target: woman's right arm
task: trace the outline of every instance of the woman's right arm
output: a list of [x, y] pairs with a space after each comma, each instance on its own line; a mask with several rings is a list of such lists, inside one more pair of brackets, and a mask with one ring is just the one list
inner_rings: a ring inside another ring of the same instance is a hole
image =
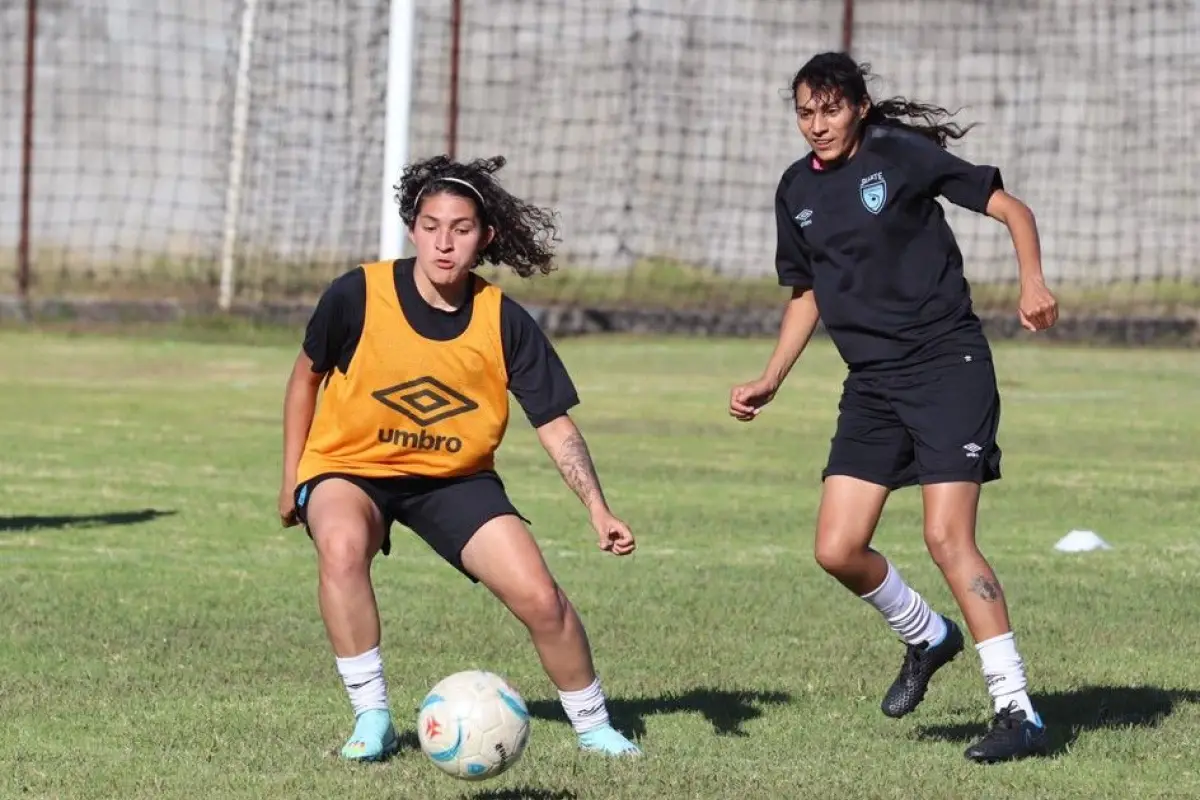
[[784, 311], [777, 343], [765, 369], [758, 379], [733, 387], [730, 396], [730, 415], [742, 421], [749, 421], [755, 418], [763, 406], [770, 402], [812, 337], [819, 319], [819, 314], [814, 292], [810, 247], [801, 234], [793, 210], [803, 201], [795, 201], [789, 206], [788, 198], [794, 182], [802, 173], [803, 165], [799, 161], [784, 173], [776, 190], [774, 206], [777, 236], [775, 268], [780, 284], [791, 288], [791, 297]]
[[361, 269], [355, 269], [335, 279], [319, 299], [306, 327], [304, 340], [286, 384], [283, 413], [282, 483], [279, 500], [279, 513], [285, 527], [296, 524], [293, 496], [296, 486], [298, 468], [314, 418], [321, 382], [346, 359], [346, 348], [352, 340], [356, 342], [361, 333], [366, 291], [365, 277]]
[[819, 314], [813, 290], [793, 289], [792, 296], [785, 309], [776, 346], [762, 377], [770, 382], [777, 389], [783, 382], [811, 339], [819, 320]]
[[313, 362], [302, 350], [297, 357], [285, 390], [283, 422], [284, 449], [283, 453], [284, 477], [294, 482], [297, 467], [304, 448], [314, 415], [320, 386], [326, 375], [313, 371]]
[[792, 295], [784, 312], [776, 345], [765, 369], [758, 379], [733, 387], [730, 397], [730, 415], [742, 421], [752, 421], [765, 405], [771, 401], [812, 337], [819, 319], [819, 314], [812, 289], [793, 288]]
[[297, 357], [286, 385], [283, 412], [283, 437], [282, 478], [279, 502], [281, 520], [285, 527], [296, 524], [293, 496], [297, 482], [297, 472], [314, 416], [321, 382], [325, 374], [313, 371], [313, 362], [302, 349]]

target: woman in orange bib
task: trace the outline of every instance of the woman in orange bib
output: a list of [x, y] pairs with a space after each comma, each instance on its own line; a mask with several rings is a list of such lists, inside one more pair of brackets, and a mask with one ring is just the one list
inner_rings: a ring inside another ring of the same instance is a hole
[[526, 627], [584, 750], [637, 756], [639, 749], [611, 726], [582, 622], [549, 571], [537, 545], [494, 469], [494, 456], [508, 425], [508, 392], [512, 392], [565, 481], [587, 507], [602, 549], [620, 557], [635, 550], [634, 534], [609, 510], [584, 439], [567, 412], [579, 402], [573, 383], [544, 333], [524, 309], [472, 270], [484, 261], [507, 265], [523, 277], [552, 270], [553, 214], [512, 197], [492, 176], [505, 162], [502, 157], [462, 164], [441, 156], [406, 167], [396, 197], [417, 257], [361, 265], [335, 279], [317, 303], [287, 386], [284, 413], [283, 479], [279, 503], [283, 525], [305, 524], [318, 555], [320, 609], [357, 721], [341, 753], [344, 759], [378, 761], [396, 752], [399, 742], [390, 714], [380, 649], [380, 622], [369, 570], [375, 554], [389, 552], [392, 522], [409, 527], [446, 561], [493, 592]]

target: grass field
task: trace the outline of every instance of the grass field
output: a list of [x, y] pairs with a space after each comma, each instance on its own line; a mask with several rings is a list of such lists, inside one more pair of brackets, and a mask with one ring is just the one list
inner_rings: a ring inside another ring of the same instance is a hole
[[[963, 760], [962, 749], [981, 730], [991, 708], [971, 649], [939, 675], [919, 712], [899, 722], [883, 717], [877, 706], [903, 652], [875, 612], [833, 584], [811, 560], [811, 530], [842, 371], [827, 343], [815, 342], [772, 408], [751, 426], [735, 424], [724, 413], [729, 384], [755, 375], [771, 345], [761, 341], [591, 339], [559, 343], [585, 399], [575, 416], [589, 438], [612, 502], [640, 536], [640, 551], [623, 562], [597, 553], [583, 514], [517, 413], [499, 463], [516, 503], [531, 519], [553, 569], [587, 622], [617, 724], [639, 736], [647, 757], [627, 764], [581, 755], [522, 629], [483, 589], [473, 587], [402, 530], [392, 555], [376, 566], [392, 706], [408, 732], [427, 687], [449, 672], [476, 666], [503, 672], [522, 691], [536, 716], [529, 750], [510, 772], [483, 786], [452, 781], [411, 748], [386, 765], [353, 767], [332, 757], [352, 722], [315, 607], [314, 553], [301, 532], [279, 530], [276, 517], [281, 389], [295, 349], [292, 338], [263, 333], [251, 344], [154, 334], [117, 338], [9, 331], [0, 333], [0, 611], [0, 798], [763, 798], [1200, 797], [1200, 625], [1198, 621], [1200, 469], [1200, 362], [1194, 352], [1116, 351], [1008, 345], [996, 347], [1004, 398], [1005, 479], [984, 492], [981, 539], [1008, 591], [1039, 709], [1053, 728], [1055, 754], [1047, 760], [980, 768]], [[952, 601], [921, 545], [918, 495], [910, 490], [893, 498], [876, 543], [938, 608]], [[1111, 551], [1066, 556], [1052, 546], [1072, 528], [1094, 529], [1114, 546]]]

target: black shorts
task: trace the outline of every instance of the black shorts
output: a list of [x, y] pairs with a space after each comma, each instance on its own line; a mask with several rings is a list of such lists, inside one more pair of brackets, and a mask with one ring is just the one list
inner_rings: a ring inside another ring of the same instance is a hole
[[962, 481], [982, 484], [1000, 478], [1001, 451], [997, 439], [1000, 416], [1000, 400], [993, 362], [988, 358], [957, 358], [953, 361], [889, 374], [851, 373], [845, 380], [835, 435], [822, 479], [834, 474], [849, 476], [894, 489], [912, 485]]
[[528, 522], [512, 504], [498, 475], [490, 470], [467, 476], [450, 478], [400, 477], [370, 478], [341, 473], [322, 473], [297, 486], [295, 500], [297, 516], [307, 529], [306, 502], [321, 481], [331, 478], [343, 479], [361, 488], [377, 507], [384, 521], [384, 539], [381, 551], [386, 557], [391, 551], [390, 528], [396, 521], [412, 530], [445, 560], [473, 581], [478, 580], [462, 566], [461, 553], [466, 544], [485, 523], [499, 516], [513, 514]]

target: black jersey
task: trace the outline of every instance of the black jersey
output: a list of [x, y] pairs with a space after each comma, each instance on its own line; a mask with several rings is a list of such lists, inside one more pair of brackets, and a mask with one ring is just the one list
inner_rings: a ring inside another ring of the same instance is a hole
[[[510, 390], [535, 428], [560, 416], [579, 403], [577, 391], [561, 360], [545, 334], [528, 312], [508, 295], [501, 298], [500, 323], [503, 350]], [[344, 373], [349, 366], [363, 330], [366, 304], [366, 279], [362, 269], [355, 268], [333, 280], [320, 299], [308, 322], [303, 348], [313, 363], [313, 372], [324, 373], [336, 368]], [[451, 313], [432, 307], [418, 293], [414, 278], [414, 258], [396, 260], [394, 268], [396, 291], [406, 319], [416, 332], [427, 339], [448, 341], [462, 335], [472, 318], [473, 294], [468, 291], [465, 304]]]
[[963, 274], [963, 258], [937, 197], [941, 196], [959, 206], [984, 214], [991, 193], [1004, 185], [997, 167], [972, 164], [944, 150], [923, 135], [894, 126], [870, 125], [857, 152], [843, 163], [820, 170], [811, 152], [784, 172], [776, 193], [777, 243], [776, 268], [781, 285], [813, 290], [823, 324], [851, 371], [901, 368], [949, 356], [990, 357], [990, 350], [972, 306], [969, 286]]

